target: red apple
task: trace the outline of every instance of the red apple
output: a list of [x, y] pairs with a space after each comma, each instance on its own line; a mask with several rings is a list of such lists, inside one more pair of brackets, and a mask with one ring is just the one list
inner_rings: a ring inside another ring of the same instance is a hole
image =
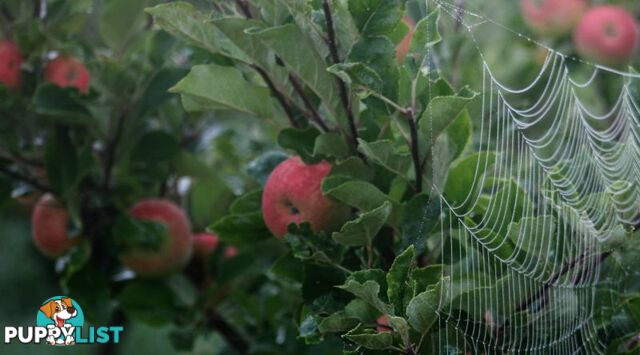
[[415, 30], [415, 23], [410, 17], [406, 16], [402, 18], [402, 22], [408, 26], [409, 30], [402, 40], [396, 47], [396, 54], [397, 60], [402, 64], [404, 60], [409, 51], [412, 40]]
[[238, 251], [237, 247], [233, 246], [230, 246], [226, 248], [225, 249], [223, 258], [229, 260], [227, 259], [231, 259], [237, 256], [238, 252]]
[[621, 7], [609, 5], [603, 5], [592, 8], [582, 19], [575, 30], [574, 35], [574, 41], [576, 48], [581, 55], [588, 59], [601, 64], [615, 66], [623, 65], [629, 61], [636, 51], [639, 39], [638, 32], [638, 24], [633, 16]]
[[82, 93], [88, 94], [90, 78], [90, 74], [84, 65], [75, 58], [70, 56], [61, 56], [49, 62], [45, 70], [45, 80], [60, 87], [75, 87]]
[[69, 221], [69, 214], [61, 203], [57, 201], [52, 194], [44, 194], [35, 206], [32, 216], [32, 234], [35, 245], [42, 254], [51, 258], [56, 258], [65, 254], [78, 242], [79, 238], [73, 238], [69, 236], [67, 229]]
[[193, 236], [191, 232], [191, 225], [184, 211], [172, 202], [160, 199], [148, 199], [137, 202], [129, 211], [131, 216], [138, 219], [156, 222], [164, 225], [167, 229], [167, 237], [158, 250], [131, 249], [126, 251], [121, 257], [123, 264], [128, 267], [142, 277], [151, 277], [160, 276], [179, 269], [185, 265], [191, 256], [193, 245]]
[[521, 9], [524, 20], [534, 31], [541, 35], [553, 37], [562, 36], [570, 33], [588, 7], [588, 0], [521, 0]]
[[389, 324], [389, 317], [386, 315], [382, 315], [378, 317], [376, 321], [377, 325], [376, 330], [378, 333], [387, 332], [392, 332], [392, 329]]
[[283, 238], [287, 231], [288, 225], [292, 223], [299, 224], [303, 222], [309, 222], [313, 231], [331, 231], [340, 226], [347, 218], [350, 211], [348, 207], [324, 196], [321, 189], [321, 184], [323, 180], [331, 170], [331, 165], [325, 161], [311, 165], [306, 165], [299, 157], [295, 156], [288, 159], [278, 165], [273, 171], [267, 180], [262, 198], [262, 208], [264, 220], [269, 230], [279, 238]]
[[19, 87], [21, 80], [21, 67], [23, 60], [22, 56], [18, 47], [14, 42], [7, 40], [0, 40], [0, 84], [5, 84], [8, 88], [13, 90]]
[[208, 233], [198, 233], [194, 235], [194, 257], [195, 257], [201, 260], [206, 260], [217, 248], [220, 242], [218, 237], [216, 234]]

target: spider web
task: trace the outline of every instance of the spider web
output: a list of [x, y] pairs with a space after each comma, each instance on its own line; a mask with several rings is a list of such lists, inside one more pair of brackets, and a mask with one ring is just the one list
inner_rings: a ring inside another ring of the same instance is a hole
[[[468, 172], [472, 177], [463, 198], [455, 195], [455, 187], [433, 185], [433, 190], [441, 199], [441, 252], [446, 265], [442, 278], [449, 281], [442, 289], [439, 315], [446, 329], [437, 336], [438, 350], [441, 354], [457, 347], [467, 353], [542, 353], [547, 354], [604, 353], [606, 332], [599, 322], [602, 305], [612, 300], [598, 293], [604, 283], [616, 282], [603, 276], [603, 262], [609, 254], [606, 243], [640, 221], [640, 75], [593, 64], [561, 53], [467, 7], [463, 9], [444, 0], [432, 0], [431, 4], [458, 23], [473, 42], [482, 66], [481, 109], [474, 121], [476, 153], [452, 164], [457, 173]], [[546, 52], [542, 65], [536, 77], [525, 87], [513, 88], [501, 81], [484, 53], [478, 31], [487, 25], [511, 34], [518, 40], [531, 42]], [[595, 107], [589, 98], [594, 86], [604, 80], [613, 82], [617, 95], [611, 98], [609, 107]], [[575, 79], [573, 73], [577, 65], [590, 71], [583, 79]]]

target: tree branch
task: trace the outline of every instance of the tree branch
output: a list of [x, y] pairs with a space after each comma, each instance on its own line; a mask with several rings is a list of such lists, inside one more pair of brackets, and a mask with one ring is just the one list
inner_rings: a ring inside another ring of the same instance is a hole
[[28, 176], [18, 173], [7, 168], [3, 166], [0, 166], [0, 173], [8, 177], [25, 183], [43, 192], [52, 192], [51, 188]]
[[236, 3], [243, 13], [247, 18], [253, 18], [252, 13], [251, 15], [250, 7], [247, 1], [245, 0], [235, 0]]
[[304, 92], [304, 88], [301, 82], [292, 74], [289, 75], [289, 80], [297, 94], [301, 97], [305, 106], [311, 113], [311, 119], [325, 132], [331, 131], [317, 111], [314, 105], [310, 101]]
[[[566, 274], [573, 269], [584, 262], [588, 258], [593, 255], [587, 255], [587, 252], [585, 250], [578, 258], [567, 263], [555, 274], [535, 293], [525, 301], [516, 307], [516, 311], [519, 312], [529, 307], [533, 303], [539, 299], [545, 297], [547, 290], [553, 286], [562, 276]], [[612, 254], [612, 251], [604, 252], [597, 256], [597, 263], [599, 264]]]
[[212, 307], [210, 307], [205, 310], [206, 322], [206, 326], [219, 332], [228, 344], [242, 354], [247, 354], [250, 348], [249, 343]]
[[[352, 107], [352, 103], [349, 97], [346, 85], [341, 79], [336, 77], [338, 83], [339, 93], [342, 102], [347, 115], [349, 125], [351, 142], [360, 156], [362, 154], [357, 150], [358, 144], [358, 132]], [[323, 10], [327, 24], [328, 38], [328, 43], [332, 59], [335, 64], [342, 62], [339, 57], [333, 19], [329, 0], [323, 0]]]
[[423, 164], [421, 164], [421, 160], [419, 154], [419, 145], [416, 122], [414, 114], [413, 109], [406, 109], [406, 115], [410, 130], [410, 145], [412, 158], [415, 172], [415, 176], [416, 192], [421, 194], [422, 190], [422, 180]]
[[265, 82], [284, 110], [287, 116], [292, 127], [299, 128], [299, 125], [295, 118], [295, 116], [292, 109], [284, 95], [277, 89], [274, 83], [267, 72], [258, 65], [253, 64], [251, 66], [262, 78]]

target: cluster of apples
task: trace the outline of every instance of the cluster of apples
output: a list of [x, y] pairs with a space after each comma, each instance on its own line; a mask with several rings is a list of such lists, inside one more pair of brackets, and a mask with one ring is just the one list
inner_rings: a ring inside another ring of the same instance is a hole
[[635, 53], [640, 43], [639, 26], [634, 16], [622, 7], [611, 5], [601, 5], [590, 7], [588, 0], [521, 0], [521, 7], [523, 16], [527, 24], [540, 35], [551, 37], [558, 37], [567, 35], [573, 31], [573, 40], [576, 50], [585, 58], [598, 64], [617, 67], [628, 63]]
[[[350, 216], [350, 208], [323, 195], [321, 188], [321, 183], [331, 170], [331, 165], [325, 161], [308, 165], [295, 155], [279, 164], [270, 175], [266, 183], [262, 199], [262, 208], [265, 223], [274, 236], [281, 239], [285, 236], [289, 225], [308, 222], [314, 232], [332, 231], [340, 227]], [[141, 277], [154, 277], [161, 276], [180, 269], [192, 258], [202, 263], [218, 249], [220, 241], [217, 235], [210, 233], [192, 233], [191, 223], [183, 209], [170, 201], [162, 199], [143, 199], [128, 210], [128, 214], [135, 219], [156, 222], [165, 226], [169, 236], [157, 250], [134, 249], [125, 251], [120, 257], [123, 264]], [[45, 194], [38, 201], [32, 213], [32, 234], [35, 245], [42, 254], [51, 258], [57, 258], [67, 254], [81, 239], [69, 235], [68, 228], [70, 217], [64, 206], [51, 194]], [[223, 253], [224, 258], [229, 259], [236, 256], [238, 249], [233, 246], [227, 246]]]
[[[84, 94], [88, 93], [90, 81], [90, 74], [84, 65], [76, 58], [72, 56], [62, 55], [47, 62], [44, 71], [44, 80], [60, 87], [74, 87]], [[14, 91], [19, 89], [22, 79], [22, 66], [24, 59], [22, 54], [18, 46], [14, 41], [6, 40], [0, 40], [0, 84], [5, 86]]]
[[[164, 199], [143, 199], [129, 209], [129, 215], [135, 219], [160, 223], [166, 227], [168, 237], [160, 247], [156, 250], [131, 249], [124, 252], [121, 256], [122, 263], [141, 277], [152, 277], [161, 276], [182, 268], [192, 257], [200, 261], [206, 260], [218, 247], [220, 242], [217, 235], [210, 233], [199, 233], [193, 234], [191, 224], [184, 210], [172, 202]], [[80, 238], [70, 236], [68, 231], [69, 213], [61, 203], [51, 194], [45, 194], [40, 199], [34, 209], [32, 216], [32, 234], [35, 245], [42, 254], [51, 258], [56, 258], [64, 255], [79, 242]], [[235, 257], [238, 252], [237, 247], [229, 246], [224, 251], [224, 257], [228, 259]]]

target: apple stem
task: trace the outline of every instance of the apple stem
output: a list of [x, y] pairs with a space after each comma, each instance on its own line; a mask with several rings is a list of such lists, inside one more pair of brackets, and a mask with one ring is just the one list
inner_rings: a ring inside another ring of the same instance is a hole
[[[364, 156], [358, 150], [358, 131], [352, 107], [352, 103], [349, 97], [346, 85], [340, 78], [336, 77], [338, 83], [339, 93], [341, 100], [346, 112], [350, 131], [351, 132], [350, 136], [351, 142], [360, 158], [364, 160]], [[331, 9], [331, 5], [328, 0], [323, 0], [323, 10], [327, 24], [328, 40], [327, 40], [332, 60], [336, 64], [341, 62], [338, 52], [335, 31]]]

